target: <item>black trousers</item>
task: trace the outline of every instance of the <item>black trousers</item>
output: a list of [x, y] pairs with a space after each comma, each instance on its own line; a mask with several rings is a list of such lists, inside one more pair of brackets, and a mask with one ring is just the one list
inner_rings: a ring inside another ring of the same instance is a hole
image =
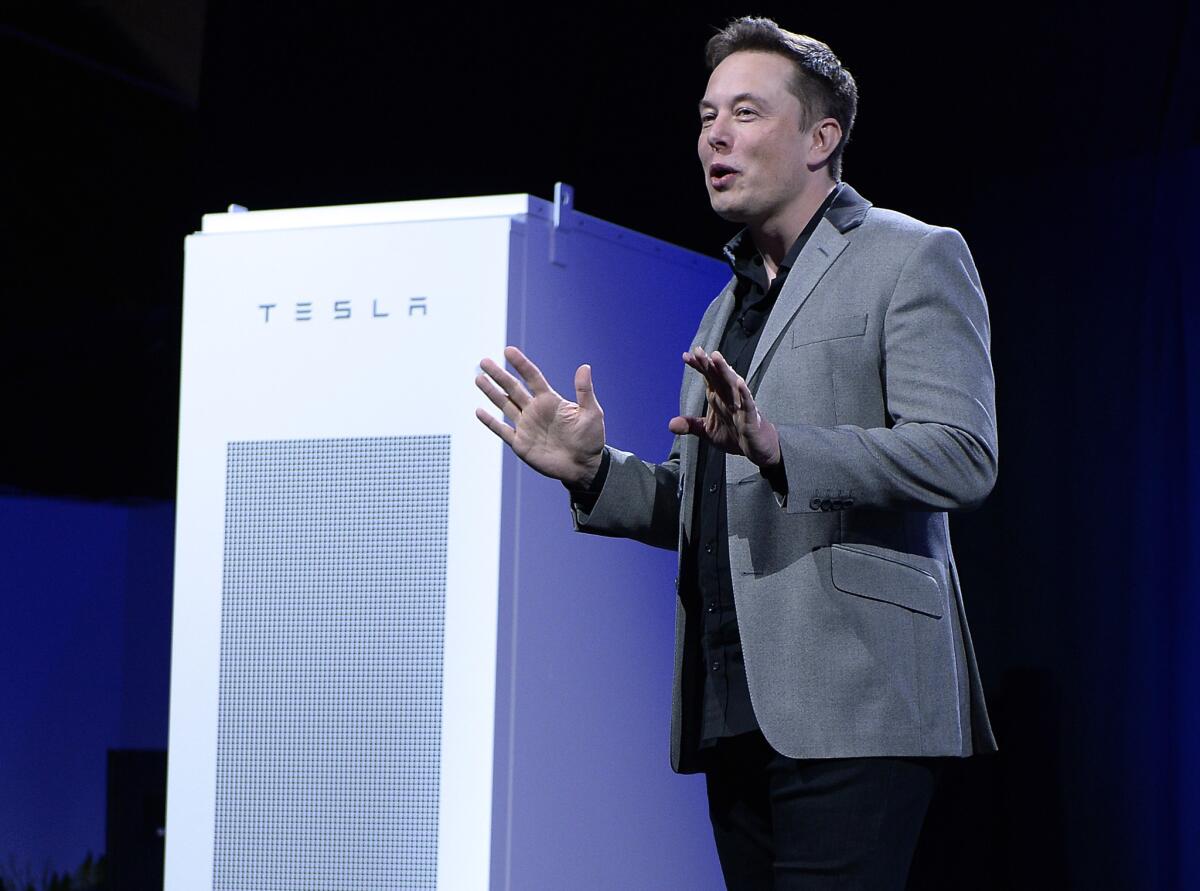
[[706, 772], [710, 816], [725, 882], [729, 890], [862, 889], [866, 891], [902, 891], [940, 767], [940, 758], [909, 758], [792, 759], [779, 755], [757, 731], [718, 741]]

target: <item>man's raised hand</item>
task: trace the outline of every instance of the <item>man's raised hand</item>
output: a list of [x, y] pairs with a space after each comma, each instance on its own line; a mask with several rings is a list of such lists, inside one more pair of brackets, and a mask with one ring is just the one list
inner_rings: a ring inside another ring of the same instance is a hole
[[733, 369], [719, 352], [707, 354], [700, 346], [683, 355], [683, 361], [705, 378], [707, 393], [707, 409], [704, 417], [676, 416], [667, 425], [673, 433], [697, 435], [708, 440], [715, 446], [729, 453], [743, 455], [760, 467], [772, 467], [782, 459], [777, 429], [759, 413], [752, 395], [744, 379]]
[[484, 358], [480, 363], [481, 373], [475, 379], [476, 385], [510, 422], [510, 426], [481, 408], [475, 411], [479, 420], [511, 447], [514, 453], [538, 472], [577, 487], [587, 486], [598, 471], [605, 442], [603, 412], [594, 395], [590, 365], [580, 365], [575, 374], [576, 403], [566, 400], [552, 388], [536, 365], [513, 345], [504, 349], [504, 358], [519, 372], [520, 380], [491, 359]]

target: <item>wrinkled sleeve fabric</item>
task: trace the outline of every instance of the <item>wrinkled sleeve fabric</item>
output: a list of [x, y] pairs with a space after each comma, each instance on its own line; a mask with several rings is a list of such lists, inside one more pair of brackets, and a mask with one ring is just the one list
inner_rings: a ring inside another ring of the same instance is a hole
[[607, 470], [598, 494], [588, 494], [582, 499], [572, 492], [571, 510], [574, 527], [579, 532], [609, 536], [630, 538], [649, 545], [674, 550], [678, 547], [680, 498], [679, 483], [680, 439], [676, 436], [673, 448], [666, 461], [657, 464], [643, 461], [631, 453], [605, 446], [608, 453]]
[[891, 510], [951, 510], [977, 507], [991, 490], [996, 479], [998, 454], [988, 312], [976, 268], [961, 234], [952, 229], [937, 228], [924, 235], [904, 262], [884, 311], [880, 355], [887, 418], [885, 426], [870, 428], [848, 425], [825, 427], [803, 424], [778, 426], [786, 484], [773, 483], [779, 504], [791, 513], [829, 509], [828, 493], [856, 508]]

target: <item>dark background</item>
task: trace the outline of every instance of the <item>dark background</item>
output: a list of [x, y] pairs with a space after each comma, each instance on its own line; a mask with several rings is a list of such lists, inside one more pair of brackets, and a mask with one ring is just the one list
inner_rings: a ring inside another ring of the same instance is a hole
[[1200, 758], [1194, 750], [1200, 689], [1200, 524], [1197, 432], [1200, 427], [1200, 8], [1189, 2], [840, 5], [761, 4], [753, 10], [700, 2], [673, 13], [642, 4], [572, 7], [547, 15], [519, 5], [438, 5], [97, 0], [77, 3], [7, 2], [0, 17], [0, 251], [0, 381], [5, 382], [0, 494], [126, 504], [173, 499], [183, 238], [232, 201], [254, 209], [519, 192], [550, 197], [555, 179], [575, 185], [579, 210], [711, 254], [733, 231], [709, 211], [695, 150], [705, 39], [730, 16], [752, 10], [829, 42], [860, 83], [859, 119], [846, 152], [845, 179], [872, 202], [962, 231], [973, 251], [991, 306], [1001, 451], [1000, 482], [984, 509], [955, 519], [956, 553], [1002, 754], [961, 764], [945, 778], [914, 865], [913, 887], [1185, 888], [1200, 871]]

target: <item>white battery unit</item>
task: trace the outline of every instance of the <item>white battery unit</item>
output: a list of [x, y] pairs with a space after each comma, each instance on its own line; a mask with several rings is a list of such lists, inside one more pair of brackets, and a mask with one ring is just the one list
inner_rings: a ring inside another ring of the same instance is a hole
[[590, 362], [613, 442], [659, 461], [668, 447], [683, 352], [704, 307], [729, 275], [724, 264], [573, 211], [569, 189], [560, 188], [555, 203], [519, 195], [207, 215], [186, 246], [166, 858], [167, 891], [718, 887], [701, 784], [671, 775], [668, 763], [674, 554], [571, 533], [565, 490], [521, 465], [473, 415], [484, 400], [472, 383], [480, 359], [519, 344], [568, 395], [576, 364]]

